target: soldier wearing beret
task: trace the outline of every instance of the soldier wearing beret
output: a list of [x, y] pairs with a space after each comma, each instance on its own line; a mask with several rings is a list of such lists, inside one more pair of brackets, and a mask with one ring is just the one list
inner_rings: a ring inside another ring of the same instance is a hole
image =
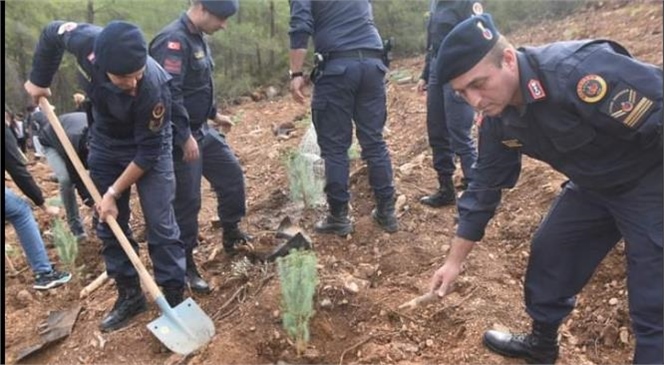
[[381, 228], [390, 234], [399, 230], [395, 210], [393, 172], [388, 149], [383, 138], [383, 130], [386, 119], [386, 98], [384, 78], [388, 68], [383, 64], [383, 46], [381, 38], [374, 24], [370, 0], [337, 1], [291, 0], [290, 5], [290, 61], [291, 91], [296, 101], [304, 103], [302, 91], [304, 85], [303, 66], [310, 36], [312, 37], [317, 55], [315, 71], [312, 78], [314, 89], [311, 104], [312, 118], [325, 166], [326, 183], [324, 188], [329, 206], [329, 214], [314, 227], [317, 232], [344, 236], [352, 232], [353, 227], [349, 217], [349, 160], [347, 152], [351, 145], [354, 121], [358, 140], [362, 150], [361, 157], [367, 162], [369, 179], [376, 201], [376, 208], [372, 213], [373, 218]]
[[522, 153], [545, 162], [569, 178], [533, 238], [524, 285], [526, 310], [532, 320], [532, 332], [522, 335], [489, 330], [484, 336], [484, 344], [493, 351], [506, 356], [525, 358], [530, 363], [553, 364], [558, 356], [557, 332], [562, 322], [574, 308], [575, 299], [604, 257], [623, 238], [625, 242], [629, 307], [636, 344], [633, 362], [640, 364], [663, 364], [662, 318], [663, 314], [662, 210], [662, 69], [634, 59], [620, 44], [605, 40], [570, 41], [516, 49], [497, 31], [489, 14], [467, 19], [457, 26], [442, 43], [438, 61], [439, 81], [446, 82], [474, 108], [484, 114], [479, 133], [479, 154], [470, 186], [458, 201], [459, 225], [446, 260], [433, 276], [431, 290], [444, 297], [459, 273], [463, 260], [481, 238], [501, 199], [501, 189], [514, 187], [519, 175]]
[[[49, 86], [66, 50], [76, 57], [84, 82], [82, 87], [92, 104], [89, 138], [90, 144], [88, 162], [91, 177], [97, 188], [105, 193], [97, 209], [101, 222], [108, 216], [117, 217], [118, 223], [137, 251], [138, 245], [132, 238], [129, 222], [130, 214], [129, 202], [131, 185], [136, 185], [145, 221], [149, 253], [153, 263], [156, 282], [162, 287], [167, 300], [172, 307], [182, 301], [185, 272], [185, 256], [172, 206], [175, 189], [172, 155], [171, 101], [170, 76], [147, 53], [147, 46], [141, 30], [133, 24], [121, 21], [113, 21], [103, 28], [91, 24], [55, 21], [45, 27], [36, 49], [31, 73], [25, 88], [36, 102], [40, 96], [50, 96]], [[119, 297], [109, 315], [102, 320], [101, 331], [111, 331], [125, 326], [131, 318], [146, 309], [146, 303], [136, 271], [107, 224], [99, 223], [96, 228], [98, 237], [103, 241], [103, 255], [109, 276], [115, 279]]]
[[193, 0], [188, 10], [158, 33], [150, 45], [150, 53], [172, 77], [174, 107], [180, 108], [186, 111], [179, 116], [188, 127], [183, 133], [175, 132], [173, 156], [177, 182], [174, 206], [176, 217], [186, 249], [187, 270], [186, 275], [188, 285], [192, 290], [205, 293], [211, 290], [198, 271], [193, 256], [193, 251], [198, 243], [198, 215], [201, 205], [201, 176], [205, 177], [210, 183], [218, 198], [218, 214], [222, 223], [224, 251], [230, 254], [235, 253], [237, 246], [252, 238], [239, 228], [239, 222], [246, 214], [244, 177], [240, 163], [223, 136], [215, 129], [208, 125], [208, 119], [228, 124], [228, 117], [221, 115], [215, 107], [213, 80], [214, 62], [205, 36], [226, 28], [228, 19], [237, 12], [239, 5], [238, 0], [209, 1], [203, 0]]
[[459, 156], [463, 173], [463, 185], [466, 186], [472, 179], [472, 172], [471, 167], [477, 156], [476, 148], [470, 134], [473, 123], [473, 110], [468, 104], [455, 94], [449, 85], [438, 82], [437, 73], [429, 70], [436, 70], [438, 52], [443, 39], [457, 24], [473, 15], [477, 15], [483, 13], [483, 8], [480, 2], [465, 0], [446, 1], [442, 0], [430, 0], [430, 8], [427, 29], [427, 52], [424, 69], [417, 85], [418, 92], [426, 92], [427, 117], [426, 115], [428, 138], [433, 154], [433, 166], [437, 173], [439, 188], [432, 194], [419, 199], [421, 203], [434, 207], [438, 207], [455, 204], [456, 196], [453, 180], [453, 175], [455, 170], [454, 155]]

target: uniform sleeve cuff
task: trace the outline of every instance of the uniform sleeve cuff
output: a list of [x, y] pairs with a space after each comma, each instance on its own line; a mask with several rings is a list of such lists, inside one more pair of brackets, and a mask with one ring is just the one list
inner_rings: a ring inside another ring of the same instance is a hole
[[475, 242], [481, 241], [484, 235], [484, 230], [479, 227], [476, 227], [469, 223], [465, 223], [461, 221], [458, 226], [457, 231], [457, 236]]
[[308, 47], [309, 34], [302, 32], [298, 32], [296, 33], [292, 33], [290, 36], [290, 48], [293, 49], [307, 49]]

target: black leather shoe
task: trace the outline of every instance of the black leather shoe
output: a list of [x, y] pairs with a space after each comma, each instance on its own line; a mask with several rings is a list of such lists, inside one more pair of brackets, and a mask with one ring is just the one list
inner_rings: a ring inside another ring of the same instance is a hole
[[556, 332], [544, 333], [533, 330], [532, 334], [513, 334], [492, 330], [485, 332], [483, 339], [484, 345], [492, 351], [504, 356], [525, 359], [528, 364], [554, 364], [558, 356], [559, 348], [557, 342], [557, 326]]
[[330, 210], [326, 217], [319, 221], [314, 225], [314, 229], [317, 233], [326, 234], [335, 234], [339, 236], [346, 236], [353, 232], [353, 225], [348, 215], [349, 211], [348, 203], [333, 203], [329, 202], [329, 206]]
[[395, 212], [395, 202], [394, 198], [390, 197], [391, 198], [378, 199], [376, 208], [372, 212], [372, 218], [380, 225], [382, 229], [389, 233], [393, 233], [398, 231], [398, 223]]
[[436, 208], [445, 206], [454, 205], [456, 202], [456, 196], [454, 190], [442, 190], [438, 189], [434, 194], [422, 197], [420, 200], [420, 203]]
[[101, 322], [100, 326], [101, 332], [108, 332], [116, 330], [126, 326], [133, 317], [147, 310], [146, 300], [138, 283], [122, 283], [115, 281], [118, 288], [118, 298], [111, 311]]
[[163, 287], [163, 293], [165, 298], [171, 307], [173, 308], [175, 307], [183, 301], [183, 296], [184, 288], [182, 287], [175, 288]]
[[238, 252], [236, 251], [237, 246], [244, 244], [253, 240], [253, 237], [239, 229], [236, 223], [232, 225], [225, 225], [223, 229], [223, 241], [222, 239], [223, 247], [225, 252], [230, 255], [233, 255]]
[[439, 189], [435, 193], [421, 198], [420, 201], [421, 203], [435, 208], [452, 205], [456, 204], [456, 192], [451, 177], [442, 179]]
[[192, 253], [188, 252], [186, 256], [186, 266], [187, 264], [185, 279], [186, 283], [193, 292], [206, 294], [210, 292], [211, 290], [207, 282], [202, 278], [197, 269]]

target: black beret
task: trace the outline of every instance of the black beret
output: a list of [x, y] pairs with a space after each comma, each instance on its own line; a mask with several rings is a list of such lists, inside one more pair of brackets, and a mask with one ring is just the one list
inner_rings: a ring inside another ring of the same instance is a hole
[[122, 21], [112, 21], [103, 29], [96, 39], [94, 46], [95, 63], [102, 71], [110, 73], [114, 75], [125, 75], [133, 73], [145, 66], [147, 59], [147, 47], [145, 39], [141, 31], [136, 25]]
[[439, 82], [442, 84], [446, 83], [470, 70], [492, 49], [499, 39], [499, 34], [490, 15], [486, 13], [473, 16], [456, 25], [450, 33], [444, 38], [439, 49], [436, 62], [438, 66], [436, 70]]
[[201, 0], [200, 2], [205, 9], [216, 16], [220, 18], [226, 19], [230, 17], [236, 13], [239, 8], [239, 4], [238, 0]]

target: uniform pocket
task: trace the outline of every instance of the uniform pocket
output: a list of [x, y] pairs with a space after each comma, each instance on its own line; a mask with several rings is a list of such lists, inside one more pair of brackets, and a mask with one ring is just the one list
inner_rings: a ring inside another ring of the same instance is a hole
[[596, 132], [592, 126], [586, 125], [580, 122], [564, 122], [552, 129], [551, 134], [552, 135], [551, 140], [555, 148], [559, 151], [564, 153], [579, 149], [591, 143], [596, 137]]
[[330, 76], [337, 76], [345, 74], [347, 67], [346, 65], [338, 64], [327, 64], [321, 73], [321, 77]]

